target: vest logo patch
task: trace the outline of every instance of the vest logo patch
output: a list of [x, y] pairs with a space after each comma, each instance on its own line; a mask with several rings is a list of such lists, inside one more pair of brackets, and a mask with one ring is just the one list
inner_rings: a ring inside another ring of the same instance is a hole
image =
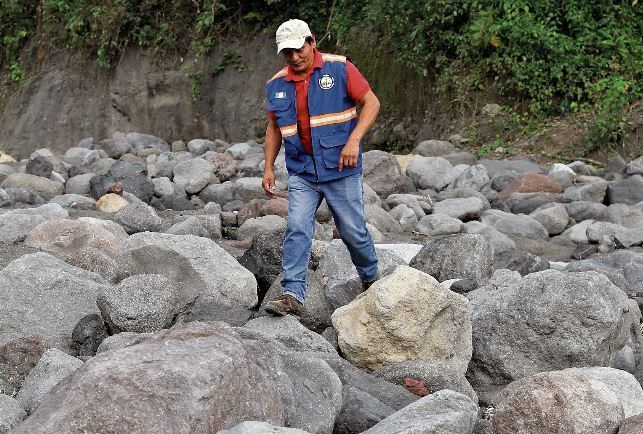
[[286, 92], [276, 92], [275, 95], [275, 99], [285, 99], [286, 97]]
[[318, 80], [319, 86], [322, 89], [327, 90], [331, 89], [334, 85], [335, 81], [333, 77], [329, 74], [325, 74]]

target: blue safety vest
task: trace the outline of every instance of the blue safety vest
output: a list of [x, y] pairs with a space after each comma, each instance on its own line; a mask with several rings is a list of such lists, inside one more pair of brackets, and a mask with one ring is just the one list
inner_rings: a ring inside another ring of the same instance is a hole
[[283, 139], [285, 150], [286, 166], [289, 174], [294, 174], [312, 182], [327, 181], [360, 173], [362, 169], [361, 144], [357, 167], [353, 168], [343, 168], [341, 174], [338, 169], [338, 162], [341, 151], [357, 122], [356, 103], [348, 95], [347, 82], [346, 57], [322, 53], [323, 67], [315, 69], [310, 78], [308, 93], [308, 104], [311, 132], [312, 156], [305, 151], [298, 135], [295, 87], [294, 83], [286, 80], [287, 67], [283, 68], [266, 83], [267, 101], [267, 109], [274, 113]]

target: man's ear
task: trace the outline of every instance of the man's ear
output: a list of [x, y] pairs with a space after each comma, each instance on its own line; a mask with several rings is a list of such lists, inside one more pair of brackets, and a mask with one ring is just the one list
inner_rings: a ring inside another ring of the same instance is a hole
[[316, 48], [316, 39], [314, 33], [312, 36], [312, 40], [311, 45], [313, 48]]

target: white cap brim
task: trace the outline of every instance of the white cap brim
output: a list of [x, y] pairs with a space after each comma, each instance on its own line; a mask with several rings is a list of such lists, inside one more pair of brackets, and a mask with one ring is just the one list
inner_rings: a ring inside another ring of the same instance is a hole
[[278, 49], [277, 53], [279, 54], [283, 49], [290, 48], [295, 49], [299, 49], [303, 47], [305, 43], [306, 37], [300, 37], [302, 38], [297, 38], [289, 39], [279, 43], [278, 45]]

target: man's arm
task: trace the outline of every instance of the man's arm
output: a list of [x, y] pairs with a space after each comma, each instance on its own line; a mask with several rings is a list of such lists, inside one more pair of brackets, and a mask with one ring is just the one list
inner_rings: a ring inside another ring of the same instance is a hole
[[274, 163], [281, 147], [282, 139], [281, 131], [275, 121], [270, 117], [266, 129], [264, 148], [265, 163], [263, 177], [262, 186], [267, 196], [271, 198], [277, 197], [275, 190], [275, 184]]
[[359, 144], [361, 140], [367, 132], [373, 126], [380, 108], [380, 102], [371, 89], [358, 101], [362, 108], [359, 117], [359, 121], [351, 134], [340, 155], [339, 162], [339, 172], [341, 172], [343, 167], [355, 168], [357, 165], [359, 154]]

